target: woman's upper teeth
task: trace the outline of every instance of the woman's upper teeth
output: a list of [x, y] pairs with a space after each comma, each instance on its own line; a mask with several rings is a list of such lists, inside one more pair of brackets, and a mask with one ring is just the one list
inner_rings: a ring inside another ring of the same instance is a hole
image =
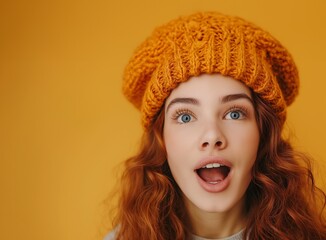
[[203, 168], [213, 168], [213, 167], [217, 168], [223, 166], [224, 166], [224, 165], [217, 163], [211, 163], [209, 164], [208, 164], [202, 167]]

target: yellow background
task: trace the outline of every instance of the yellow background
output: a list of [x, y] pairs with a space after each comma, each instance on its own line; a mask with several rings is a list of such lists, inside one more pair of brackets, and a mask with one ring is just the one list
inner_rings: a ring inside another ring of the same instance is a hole
[[[255, 0], [98, 0], [48, 0], [15, 1], [1, 1], [0, 6], [0, 211], [0, 239], [52, 240], [97, 239], [105, 232], [102, 219], [105, 212], [102, 202], [113, 187], [116, 173], [115, 166], [136, 150], [141, 132], [138, 112], [121, 96], [121, 77], [123, 68], [135, 47], [157, 26], [177, 16], [200, 10], [214, 10], [243, 17], [268, 30], [284, 44], [292, 53], [300, 70], [301, 80], [300, 96], [289, 110], [288, 125], [294, 131], [294, 144], [318, 159], [317, 169], [321, 172], [326, 161], [325, 142], [326, 124], [326, 0], [275, 0], [271, 1]], [[320, 186], [326, 189], [321, 173], [317, 177]]]

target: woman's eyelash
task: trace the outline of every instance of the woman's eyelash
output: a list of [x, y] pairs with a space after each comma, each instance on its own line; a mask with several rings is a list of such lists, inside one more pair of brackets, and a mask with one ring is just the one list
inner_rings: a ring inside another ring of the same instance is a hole
[[237, 105], [235, 105], [230, 108], [229, 109], [226, 113], [225, 115], [231, 112], [236, 111], [240, 111], [245, 117], [248, 116], [249, 112], [249, 111], [246, 107]]
[[184, 114], [188, 114], [192, 116], [194, 116], [194, 113], [188, 109], [178, 109], [178, 111], [177, 109], [173, 115], [172, 114], [172, 119], [175, 120], [177, 120], [180, 116]]

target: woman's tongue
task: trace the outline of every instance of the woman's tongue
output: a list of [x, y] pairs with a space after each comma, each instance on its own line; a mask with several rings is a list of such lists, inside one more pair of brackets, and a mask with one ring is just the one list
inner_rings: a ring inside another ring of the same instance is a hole
[[215, 183], [215, 184], [223, 180], [224, 180], [227, 175], [227, 174], [224, 168], [223, 170], [222, 167], [218, 167], [220, 168], [201, 168], [197, 170], [198, 175], [206, 182], [211, 183]]

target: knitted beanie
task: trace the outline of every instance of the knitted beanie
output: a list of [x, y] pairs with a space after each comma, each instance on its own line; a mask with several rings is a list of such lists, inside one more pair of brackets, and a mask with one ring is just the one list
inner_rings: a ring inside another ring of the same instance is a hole
[[263, 99], [270, 106], [283, 124], [286, 117], [286, 107], [291, 104], [298, 93], [299, 82], [298, 71], [290, 54], [278, 41], [267, 32], [256, 26], [240, 18], [211, 12], [202, 12], [176, 19], [154, 30], [151, 36], [144, 41], [136, 50], [125, 69], [123, 83], [123, 92], [127, 99], [141, 111], [144, 130], [148, 129], [156, 115], [160, 110], [169, 94], [181, 83], [186, 81], [191, 77], [206, 73], [217, 73], [231, 77], [244, 83]]

